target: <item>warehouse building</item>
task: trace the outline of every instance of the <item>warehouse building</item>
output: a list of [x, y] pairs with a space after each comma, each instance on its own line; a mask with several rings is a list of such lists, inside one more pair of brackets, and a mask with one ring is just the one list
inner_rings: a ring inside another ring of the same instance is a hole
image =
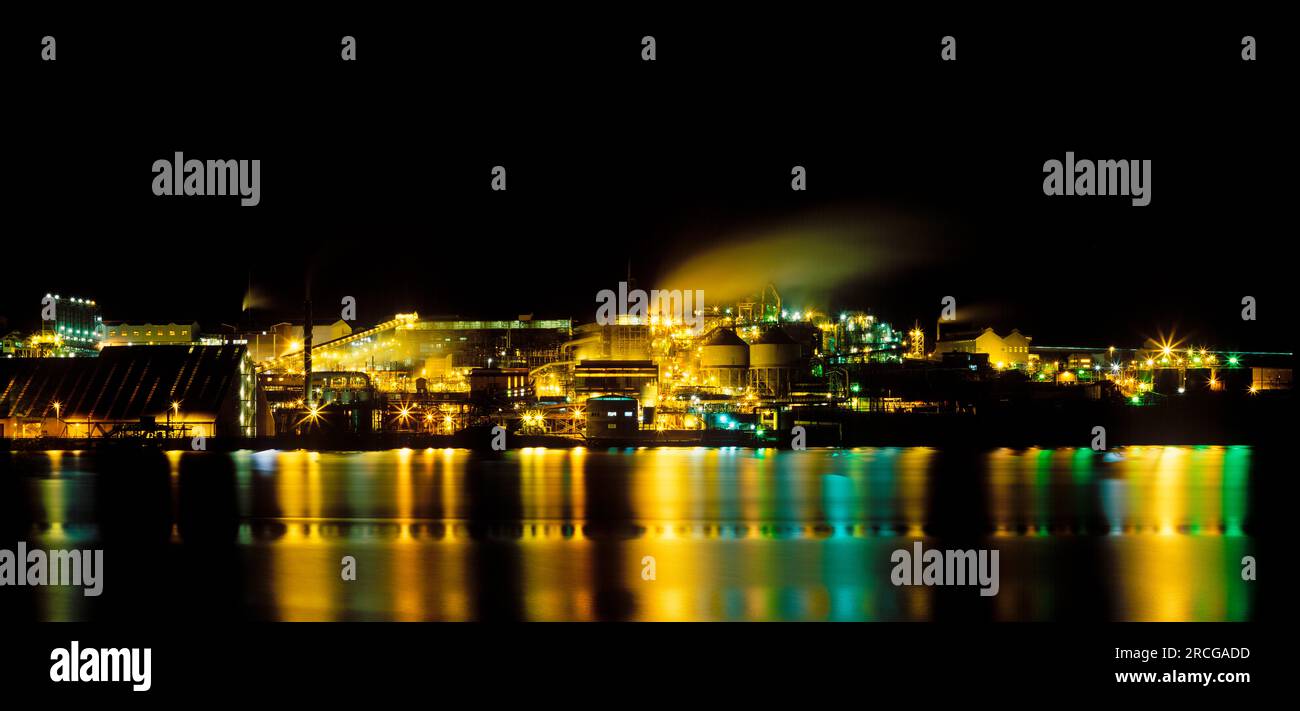
[[148, 348], [104, 347], [94, 359], [26, 358], [0, 359], [0, 438], [54, 437], [83, 438], [154, 436], [248, 437], [272, 433], [253, 368], [244, 345], [161, 345]]

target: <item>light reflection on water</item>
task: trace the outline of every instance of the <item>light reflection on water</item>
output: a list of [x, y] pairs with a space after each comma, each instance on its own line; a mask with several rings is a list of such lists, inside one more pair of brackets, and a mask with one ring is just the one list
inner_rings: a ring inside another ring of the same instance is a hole
[[[1254, 552], [1249, 519], [1252, 449], [1245, 447], [1135, 447], [1102, 454], [1076, 448], [949, 452], [922, 447], [808, 451], [684, 448], [610, 450], [526, 449], [495, 457], [454, 449], [341, 453], [290, 451], [135, 454], [127, 461], [88, 452], [15, 454], [2, 471], [22, 502], [3, 540], [25, 539], [41, 547], [106, 547], [106, 595], [92, 600], [69, 588], [28, 588], [17, 606], [44, 620], [166, 614], [288, 620], [604, 620], [905, 620], [956, 619], [1243, 620], [1252, 617], [1252, 584], [1240, 581], [1240, 558]], [[916, 539], [933, 548], [995, 548], [1000, 551], [1001, 592], [986, 599], [973, 587], [895, 587], [890, 583], [891, 553]], [[357, 581], [340, 580], [342, 557], [356, 558]], [[655, 580], [642, 579], [646, 556], [654, 558]]]

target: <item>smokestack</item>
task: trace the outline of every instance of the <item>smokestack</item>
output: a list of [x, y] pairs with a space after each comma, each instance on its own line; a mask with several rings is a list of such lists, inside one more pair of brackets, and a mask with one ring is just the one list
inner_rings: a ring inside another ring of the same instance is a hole
[[312, 371], [312, 358], [311, 354], [312, 342], [313, 321], [311, 299], [307, 298], [303, 307], [305, 311], [303, 333], [303, 357], [304, 393], [303, 400], [306, 407], [311, 407], [311, 391], [310, 378]]

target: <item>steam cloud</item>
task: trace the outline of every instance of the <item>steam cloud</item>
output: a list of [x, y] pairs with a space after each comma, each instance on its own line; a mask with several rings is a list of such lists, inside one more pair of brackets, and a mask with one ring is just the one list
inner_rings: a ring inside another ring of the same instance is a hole
[[703, 289], [708, 303], [715, 304], [741, 299], [756, 293], [769, 283], [774, 284], [788, 304], [825, 305], [828, 294], [838, 287], [875, 278], [926, 259], [932, 228], [928, 223], [908, 217], [854, 214], [824, 215], [738, 235], [716, 246], [697, 248], [655, 286], [671, 289]]

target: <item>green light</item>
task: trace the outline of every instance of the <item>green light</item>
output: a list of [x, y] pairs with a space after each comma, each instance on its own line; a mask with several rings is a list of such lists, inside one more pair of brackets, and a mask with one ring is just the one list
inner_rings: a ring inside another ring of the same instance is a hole
[[1233, 365], [1237, 365], [1238, 363], [1238, 358], [1234, 356], [1228, 358], [1228, 360], [1229, 364]]
[[1134, 404], [1140, 404], [1141, 400], [1139, 396], [1135, 395], [1131, 397], [1131, 402]]
[[851, 385], [850, 390], [854, 393], [856, 393], [860, 392], [860, 385], [856, 383], [855, 383]]

